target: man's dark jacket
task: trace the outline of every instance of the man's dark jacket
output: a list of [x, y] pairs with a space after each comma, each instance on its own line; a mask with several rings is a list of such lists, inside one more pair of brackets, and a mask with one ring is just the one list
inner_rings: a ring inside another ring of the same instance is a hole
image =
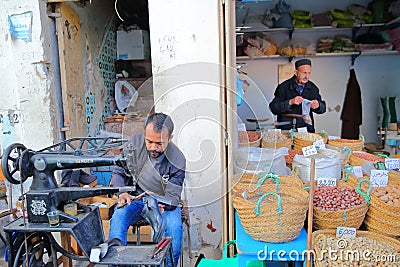
[[[297, 96], [302, 96], [304, 99], [313, 100], [319, 100], [319, 109], [311, 109], [309, 114], [312, 120], [312, 125], [306, 124], [302, 118], [296, 118], [296, 128], [307, 127], [308, 132], [315, 132], [314, 123], [313, 113], [322, 114], [326, 112], [326, 103], [322, 99], [319, 93], [319, 89], [313, 82], [309, 81], [305, 84], [305, 87], [301, 95], [300, 94], [297, 88], [296, 81], [296, 76], [293, 76], [292, 78], [285, 81], [278, 85], [276, 89], [274, 94], [274, 98], [269, 106], [273, 114], [277, 115], [278, 122], [292, 122], [292, 118], [284, 117], [283, 118], [282, 114], [302, 114], [302, 105], [289, 105], [289, 100]], [[283, 125], [277, 127], [283, 130], [289, 130], [293, 127], [290, 123], [289, 125]]]

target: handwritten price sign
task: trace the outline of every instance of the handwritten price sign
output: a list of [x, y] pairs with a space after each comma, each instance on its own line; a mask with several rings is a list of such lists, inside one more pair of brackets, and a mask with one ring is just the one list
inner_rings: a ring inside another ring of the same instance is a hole
[[307, 127], [301, 127], [296, 130], [300, 133], [307, 133], [308, 131], [307, 132]]
[[328, 177], [324, 178], [320, 177], [318, 178], [317, 179], [317, 185], [319, 186], [323, 185], [328, 186], [336, 186], [336, 178], [330, 177]]
[[318, 153], [317, 152], [315, 145], [310, 145], [312, 146], [303, 147], [302, 150], [304, 156], [307, 157]]
[[400, 168], [400, 159], [394, 158], [386, 158], [385, 161], [385, 165], [388, 170], [399, 170]]
[[337, 227], [336, 232], [336, 238], [350, 238], [348, 237], [355, 238], [356, 236], [356, 228], [346, 227]]
[[371, 186], [374, 187], [380, 187], [387, 186], [388, 184], [388, 171], [386, 170], [371, 170], [370, 178]]
[[324, 141], [321, 139], [316, 141], [312, 144], [316, 146], [317, 149], [318, 147], [318, 151], [320, 149], [326, 149], [326, 147]]
[[358, 178], [362, 178], [363, 176], [363, 174], [361, 166], [353, 166], [352, 170], [352, 174]]

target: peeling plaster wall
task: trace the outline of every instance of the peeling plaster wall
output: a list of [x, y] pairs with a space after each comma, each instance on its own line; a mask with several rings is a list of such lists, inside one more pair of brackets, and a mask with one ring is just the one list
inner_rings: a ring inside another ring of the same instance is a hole
[[[50, 43], [49, 21], [45, 13], [46, 6], [43, 1], [3, 0], [0, 4], [0, 74], [2, 78], [0, 82], [0, 112], [2, 119], [0, 126], [0, 144], [3, 149], [16, 142], [24, 144], [28, 149], [39, 149], [51, 145], [57, 138], [57, 130], [54, 126], [57, 120], [55, 111], [57, 107], [53, 100], [54, 90]], [[8, 15], [19, 14], [32, 10], [32, 41], [27, 43], [22, 40], [12, 37], [8, 28]], [[29, 188], [29, 183], [25, 183], [25, 187]]]
[[[1, 141], [2, 146], [6, 146], [8, 141], [15, 142], [20, 142], [33, 149], [37, 149], [52, 144], [54, 137], [53, 126], [51, 120], [53, 110], [51, 107], [51, 98], [50, 89], [52, 85], [52, 80], [49, 36], [46, 18], [48, 17], [41, 18], [42, 14], [45, 10], [45, 6], [42, 1], [23, 1], [13, 0], [13, 1], [0, 1], [0, 75], [4, 78], [0, 80], [0, 91], [2, 96], [0, 99], [0, 112], [4, 116], [9, 113], [14, 113], [11, 123], [12, 138], [6, 138], [3, 133]], [[19, 39], [12, 37], [8, 30], [8, 25], [7, 21], [9, 15], [22, 13], [28, 11], [33, 11], [32, 28], [32, 42], [27, 43]]]

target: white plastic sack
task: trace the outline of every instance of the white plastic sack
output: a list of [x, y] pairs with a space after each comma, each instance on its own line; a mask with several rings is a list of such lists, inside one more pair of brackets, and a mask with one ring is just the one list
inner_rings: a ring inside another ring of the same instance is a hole
[[315, 158], [315, 179], [320, 178], [336, 178], [338, 181], [341, 177], [341, 163], [342, 159], [340, 158], [342, 155], [341, 153], [333, 150], [326, 149], [324, 150], [319, 150], [318, 154], [307, 157], [301, 155], [295, 154], [292, 165], [292, 169], [297, 171], [297, 174], [303, 182], [309, 182], [310, 178], [310, 172], [311, 158]]
[[135, 103], [138, 97], [138, 93], [134, 86], [128, 82], [123, 80], [115, 82], [115, 98], [117, 107], [120, 112], [125, 112], [126, 108], [130, 106], [134, 106]]
[[261, 171], [272, 172], [276, 175], [280, 176], [291, 175], [291, 170], [286, 166], [285, 155], [288, 155], [288, 148], [283, 147], [278, 149], [274, 149], [253, 147], [243, 147], [239, 149], [238, 148], [236, 160], [234, 166], [234, 173], [253, 173], [255, 174]]

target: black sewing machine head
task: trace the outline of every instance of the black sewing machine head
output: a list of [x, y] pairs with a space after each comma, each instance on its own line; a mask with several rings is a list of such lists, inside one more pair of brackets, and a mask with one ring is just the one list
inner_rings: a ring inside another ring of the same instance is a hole
[[[73, 138], [43, 149], [35, 151], [26, 148], [24, 145], [16, 143], [9, 146], [3, 155], [1, 164], [3, 173], [7, 180], [13, 184], [20, 184], [25, 182], [28, 177], [33, 177], [30, 189], [26, 194], [27, 202], [28, 216], [29, 222], [47, 222], [46, 215], [48, 211], [58, 209], [65, 202], [82, 198], [87, 197], [105, 194], [110, 194], [123, 191], [134, 191], [134, 187], [125, 188], [109, 187], [93, 188], [69, 187], [59, 187], [53, 173], [57, 170], [74, 169], [101, 166], [110, 166], [115, 165], [120, 166], [135, 176], [136, 164], [133, 151], [125, 148], [121, 155], [117, 156], [113, 155], [109, 156], [105, 154], [112, 148], [122, 147], [127, 140], [111, 138], [95, 138], [87, 137], [85, 138]], [[65, 218], [70, 220], [74, 219], [67, 216]]]

